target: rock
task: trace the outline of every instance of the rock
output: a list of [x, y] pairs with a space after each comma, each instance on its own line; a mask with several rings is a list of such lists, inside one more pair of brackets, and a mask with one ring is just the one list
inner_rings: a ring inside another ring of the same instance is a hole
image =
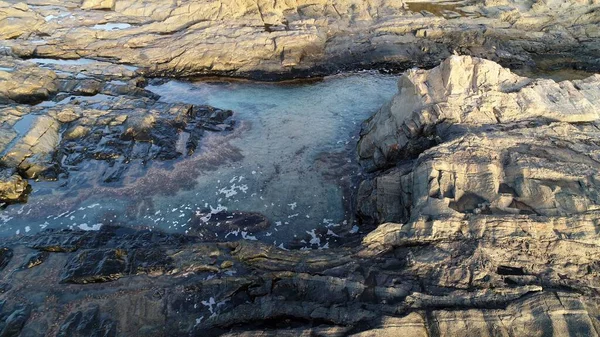
[[[11, 67], [0, 67], [0, 100], [6, 99], [20, 103], [32, 104], [41, 102], [46, 99], [51, 95], [57, 92], [57, 75], [51, 70], [33, 66], [26, 62], [15, 61], [11, 60], [8, 64], [1, 64]], [[6, 59], [0, 58], [0, 64], [3, 61], [7, 62]], [[3, 20], [2, 22], [11, 21], [9, 20]]]
[[107, 9], [109, 10], [114, 8], [115, 4], [115, 0], [84, 0], [81, 8], [84, 9]]
[[120, 249], [101, 249], [97, 250], [83, 250], [71, 258], [65, 267], [65, 271], [62, 277], [62, 282], [79, 283], [84, 283], [103, 282], [115, 280], [121, 277], [126, 270], [126, 265], [127, 251]]
[[17, 308], [11, 313], [6, 317], [2, 317], [2, 324], [0, 324], [1, 329], [0, 332], [0, 336], [5, 337], [15, 337], [20, 336], [23, 328], [29, 318], [30, 314], [30, 309], [22, 306]]
[[455, 216], [459, 214], [527, 214], [551, 216], [583, 213], [597, 209], [600, 204], [596, 190], [596, 152], [597, 122], [600, 111], [593, 103], [598, 93], [598, 89], [584, 83], [600, 83], [600, 76], [595, 76], [579, 81], [528, 80], [517, 76], [489, 61], [460, 57], [453, 57], [431, 71], [411, 71], [400, 79], [400, 92], [391, 103], [383, 107], [366, 125], [359, 144], [359, 152], [363, 163], [370, 171], [397, 165], [394, 169], [379, 175], [371, 181], [363, 182], [360, 193], [363, 216], [380, 222], [387, 221], [405, 222], [419, 216]]
[[[2, 35], [11, 51], [21, 57], [39, 57], [69, 59], [84, 57], [102, 59], [143, 67], [145, 72], [153, 76], [170, 75], [180, 76], [209, 75], [243, 76], [259, 79], [276, 79], [330, 74], [342, 70], [369, 68], [406, 69], [412, 66], [434, 66], [454, 52], [483, 57], [514, 66], [538, 65], [548, 68], [565, 66], [600, 69], [597, 59], [600, 18], [594, 2], [559, 0], [559, 4], [538, 1], [534, 6], [523, 6], [520, 0], [501, 1], [501, 6], [490, 1], [472, 3], [441, 3], [436, 0], [414, 9], [418, 2], [407, 5], [396, 0], [356, 1], [326, 0], [292, 2], [212, 0], [208, 1], [185, 0], [177, 3], [154, 1], [145, 2], [104, 0], [86, 0], [65, 9], [57, 9], [47, 5], [21, 8], [4, 2], [0, 16]], [[88, 9], [111, 10], [106, 13]], [[555, 15], [558, 7], [562, 15]]]
[[8, 264], [11, 260], [13, 256], [13, 252], [12, 249], [8, 248], [0, 248], [0, 271], [4, 269]]
[[[486, 326], [507, 334], [534, 335], [553, 325], [556, 335], [566, 335], [568, 331], [588, 331], [598, 322], [595, 316], [598, 260], [596, 215], [584, 215], [544, 220], [512, 215], [494, 220], [479, 219], [475, 224], [469, 219], [413, 222], [410, 226], [393, 224], [382, 225], [365, 239], [360, 249], [337, 248], [326, 251], [285, 251], [256, 242], [244, 240], [232, 243], [200, 243], [192, 237], [108, 226], [97, 232], [53, 231], [6, 240], [17, 254], [13, 259], [28, 260], [21, 246], [59, 235], [80, 243], [80, 251], [60, 253], [28, 272], [28, 280], [16, 289], [9, 288], [3, 295], [4, 307], [14, 306], [25, 295], [37, 309], [47, 296], [27, 296], [46, 291], [39, 284], [51, 284], [55, 303], [49, 302], [42, 311], [35, 309], [23, 329], [42, 332], [51, 327], [42, 323], [63, 316], [59, 335], [113, 335], [117, 325], [124, 334], [135, 336], [153, 331], [181, 335], [197, 334], [218, 335], [277, 335], [290, 330], [299, 335], [315, 332], [337, 334], [384, 335], [401, 331], [417, 335], [452, 334], [459, 330], [468, 335], [480, 335]], [[88, 282], [77, 285], [58, 283], [66, 277]], [[159, 260], [170, 266], [155, 274]], [[110, 280], [120, 278], [109, 287], [96, 281]], [[51, 271], [61, 267], [60, 261], [65, 261], [62, 275]], [[531, 254], [543, 251], [550, 255]], [[578, 266], [572, 269], [567, 261]]]
[[41, 252], [36, 252], [31, 254], [27, 257], [25, 262], [22, 266], [21, 268], [24, 269], [30, 269], [40, 265], [49, 257], [49, 253], [45, 251], [39, 251]]
[[[51, 62], [38, 65], [8, 57], [0, 57], [0, 66], [11, 66], [16, 70], [7, 72], [16, 82], [19, 76], [29, 76], [31, 84], [54, 88], [38, 98], [47, 100], [59, 89], [59, 93], [51, 100], [35, 106], [16, 104], [0, 107], [0, 117], [7, 122], [2, 125], [0, 135], [0, 165], [7, 168], [2, 170], [0, 182], [0, 202], [24, 202], [27, 192], [27, 181], [21, 178], [51, 180], [68, 178], [70, 173], [99, 171], [94, 177], [77, 178], [73, 180], [97, 180], [101, 183], [119, 183], [130, 166], [137, 165], [145, 166], [156, 160], [171, 160], [192, 155], [197, 148], [205, 132], [220, 132], [229, 131], [233, 129], [232, 111], [205, 106], [159, 102], [158, 96], [142, 88], [147, 81], [136, 77], [136, 71], [127, 66], [113, 65], [107, 62], [90, 60], [70, 63]], [[7, 100], [16, 99], [13, 90], [8, 88]], [[27, 74], [46, 74], [51, 74], [39, 79]], [[80, 170], [83, 165], [89, 165], [85, 170]], [[10, 86], [11, 81], [1, 82]], [[52, 85], [43, 81], [52, 81]]]
[[25, 196], [27, 191], [28, 185], [27, 181], [21, 178], [20, 176], [9, 169], [0, 169], [0, 202], [8, 203], [22, 201]]
[[2, 1], [0, 4], [0, 16], [5, 19], [0, 20], [0, 38], [5, 40], [17, 38], [21, 36], [37, 29], [43, 24], [43, 17], [33, 11], [25, 3], [19, 3], [13, 4]]
[[[400, 159], [413, 157], [439, 142], [445, 140], [446, 135], [455, 132], [464, 132], [447, 125], [459, 125], [463, 128], [530, 121], [581, 122], [592, 122], [598, 119], [600, 110], [594, 103], [594, 89], [579, 89], [576, 81], [572, 82], [566, 81], [557, 83], [552, 80], [532, 80], [515, 75], [494, 62], [477, 58], [453, 56], [432, 70], [410, 70], [399, 80], [399, 92], [388, 105], [384, 106], [364, 127], [359, 145], [359, 154], [365, 166], [371, 169], [388, 168]], [[595, 83], [600, 83], [600, 75], [587, 79]]]
[[98, 306], [94, 306], [84, 311], [78, 311], [69, 315], [61, 326], [59, 331], [57, 337], [108, 337], [116, 337], [117, 329], [115, 322], [100, 312]]

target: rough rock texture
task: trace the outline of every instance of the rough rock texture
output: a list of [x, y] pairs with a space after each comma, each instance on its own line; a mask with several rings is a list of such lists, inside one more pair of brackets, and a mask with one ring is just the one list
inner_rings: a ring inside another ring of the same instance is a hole
[[[360, 158], [371, 176], [361, 184], [358, 207], [363, 220], [380, 225], [360, 242], [328, 250], [287, 251], [252, 241], [208, 243], [210, 220], [233, 219], [227, 230], [269, 226], [260, 214], [229, 215], [200, 213], [192, 236], [103, 225], [99, 231], [57, 230], [3, 240], [0, 250], [0, 336], [153, 336], [274, 335], [381, 336], [597, 336], [600, 328], [599, 286], [600, 280], [599, 124], [600, 76], [558, 83], [518, 77], [495, 63], [476, 58], [453, 56], [433, 70], [412, 70], [401, 78], [398, 95], [366, 124], [358, 150]], [[346, 0], [252, 1], [248, 0], [168, 1], [93, 0], [71, 1], [0, 1], [0, 188], [0, 202], [22, 200], [27, 185], [23, 179], [63, 179], [76, 170], [98, 170], [103, 183], [117, 182], [131, 161], [165, 160], [192, 154], [205, 131], [227, 131], [232, 127], [231, 112], [208, 107], [164, 103], [143, 88], [147, 81], [141, 76], [218, 74], [266, 79], [324, 74], [340, 70], [372, 67], [402, 69], [415, 65], [432, 66], [454, 53], [482, 56], [512, 67], [535, 65], [540, 68], [567, 67], [599, 69], [600, 5], [597, 0], [474, 0], [460, 3]]]
[[412, 65], [433, 66], [457, 50], [464, 54], [486, 57], [508, 65], [569, 66], [598, 69], [600, 5], [597, 0], [581, 1], [564, 0], [548, 1], [532, 1], [516, 0], [447, 2], [439, 0], [407, 2], [395, 0], [309, 0], [287, 1], [245, 0], [173, 1], [152, 0], [143, 2], [127, 0], [44, 1], [30, 0], [24, 3], [11, 0], [0, 3], [0, 36], [8, 50], [22, 57], [78, 58], [83, 57], [99, 57], [123, 63], [141, 65], [148, 74], [166, 75], [218, 74], [262, 78], [273, 78], [330, 73], [338, 70], [385, 66], [404, 69]]
[[407, 221], [420, 216], [461, 216], [468, 213], [493, 215], [526, 214], [549, 216], [578, 214], [598, 210], [598, 132], [600, 76], [596, 75], [583, 80], [556, 82], [549, 80], [531, 80], [514, 75], [491, 61], [455, 56], [430, 71], [414, 70], [403, 75], [399, 83], [399, 94], [366, 123], [359, 145], [359, 155], [367, 168], [373, 170], [393, 168], [362, 184], [360, 193], [363, 199], [361, 205], [363, 216], [380, 221]]
[[[200, 140], [206, 131], [215, 132], [231, 130], [233, 126], [232, 112], [207, 106], [159, 102], [159, 97], [142, 88], [147, 81], [137, 76], [135, 68], [90, 60], [81, 64], [64, 64], [23, 62], [12, 57], [0, 57], [0, 64], [10, 65], [15, 71], [8, 73], [32, 77], [37, 73], [41, 76], [21, 83], [20, 90], [10, 89], [19, 85], [19, 76], [14, 76], [8, 81], [0, 83], [0, 97], [2, 97], [2, 85], [7, 86], [6, 105], [0, 105], [0, 164], [3, 168], [0, 177], [0, 201], [5, 202], [23, 201], [28, 190], [26, 179], [43, 179], [54, 180], [67, 177], [70, 173], [90, 163], [106, 162], [98, 168], [100, 182], [118, 182], [132, 162], [140, 162], [145, 165], [155, 160], [170, 160], [190, 155], [198, 148]], [[33, 105], [18, 104], [38, 102], [40, 98], [44, 100], [41, 104]]]
[[21, 103], [37, 103], [47, 98], [58, 90], [56, 81], [57, 77], [55, 73], [50, 70], [34, 66], [33, 64], [26, 62], [20, 62], [13, 60], [8, 61], [0, 58], [0, 103], [15, 101]]
[[[597, 284], [598, 278], [595, 247], [596, 231], [584, 232], [589, 228], [573, 229], [566, 222], [586, 223], [581, 219], [555, 221], [553, 231], [548, 223], [535, 224], [523, 218], [521, 222], [513, 221], [522, 230], [516, 233], [501, 222], [472, 225], [473, 233], [466, 237], [459, 233], [469, 233], [461, 224], [453, 225], [456, 231], [451, 233], [446, 222], [430, 224], [441, 228], [434, 234], [426, 228], [401, 234], [393, 224], [385, 225], [366, 238], [362, 247], [336, 249], [329, 251], [285, 251], [249, 241], [230, 243], [198, 243], [194, 237], [105, 226], [98, 232], [54, 231], [8, 240], [15, 254], [0, 277], [13, 285], [2, 296], [2, 316], [23, 334], [88, 335], [102, 331], [102, 336], [241, 335], [311, 335], [390, 335], [401, 331], [409, 336], [454, 335], [459, 332], [468, 336], [491, 335], [597, 335], [594, 326], [598, 324]], [[50, 256], [34, 268], [20, 268], [34, 248], [49, 251]], [[27, 294], [41, 292], [40, 284], [52, 284], [52, 300]], [[567, 235], [580, 235], [585, 232], [590, 239], [587, 243], [561, 239]], [[140, 262], [153, 264], [133, 269], [126, 266]]]
[[15, 202], [23, 200], [27, 190], [28, 183], [17, 174], [8, 169], [0, 169], [0, 202]]

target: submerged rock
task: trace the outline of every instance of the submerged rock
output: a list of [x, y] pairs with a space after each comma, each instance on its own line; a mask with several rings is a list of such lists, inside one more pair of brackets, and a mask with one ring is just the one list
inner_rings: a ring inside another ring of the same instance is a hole
[[268, 229], [270, 225], [269, 221], [266, 217], [259, 213], [235, 211], [231, 212], [225, 211], [208, 211], [206, 212], [197, 212], [192, 219], [191, 225], [189, 231], [190, 234], [198, 236], [207, 241], [232, 241], [239, 239], [256, 240], [255, 233]]
[[[134, 70], [104, 62], [90, 60], [81, 64], [42, 63], [38, 66], [10, 57], [0, 58], [0, 64], [14, 65], [16, 73], [52, 74], [39, 81], [31, 78], [31, 82], [52, 90], [47, 92], [41, 99], [51, 99], [34, 106], [14, 103], [23, 101], [11, 96], [17, 91], [7, 88], [9, 104], [0, 108], [0, 118], [6, 121], [1, 125], [0, 148], [0, 165], [5, 168], [0, 172], [0, 202], [22, 202], [28, 192], [26, 179], [58, 180], [78, 171], [98, 171], [96, 175], [86, 180], [98, 180], [103, 183], [119, 182], [133, 162], [147, 165], [155, 160], [164, 161], [192, 155], [199, 147], [200, 141], [206, 131], [215, 132], [229, 131], [233, 128], [232, 111], [205, 106], [160, 102], [158, 96], [142, 88], [146, 81], [137, 77]], [[85, 165], [95, 165], [95, 169], [80, 170]], [[3, 82], [6, 86], [18, 80], [14, 77], [12, 82]], [[31, 93], [37, 89], [30, 88]]]

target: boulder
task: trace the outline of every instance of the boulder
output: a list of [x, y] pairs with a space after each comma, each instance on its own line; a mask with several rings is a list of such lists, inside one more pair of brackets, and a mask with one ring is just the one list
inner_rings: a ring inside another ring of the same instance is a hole
[[596, 141], [600, 111], [595, 103], [600, 92], [600, 76], [592, 76], [584, 80], [556, 82], [549, 80], [532, 80], [520, 77], [490, 61], [454, 56], [432, 70], [414, 70], [401, 77], [397, 96], [365, 124], [358, 150], [363, 164], [369, 171], [380, 170], [376, 177], [361, 183], [359, 204], [364, 218], [379, 221], [406, 222], [422, 216], [457, 216], [461, 214], [490, 215], [521, 214], [551, 216], [581, 214], [599, 209], [597, 164], [599, 149]]
[[115, 0], [84, 0], [81, 7], [82, 9], [109, 10], [113, 9], [115, 5]]
[[0, 169], [0, 202], [15, 202], [22, 201], [25, 196], [26, 196], [28, 185], [27, 181], [17, 174], [11, 169]]

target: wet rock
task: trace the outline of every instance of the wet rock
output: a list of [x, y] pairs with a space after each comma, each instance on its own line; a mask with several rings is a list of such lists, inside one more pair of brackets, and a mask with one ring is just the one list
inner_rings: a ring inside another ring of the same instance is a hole
[[82, 237], [85, 233], [74, 233], [68, 230], [48, 230], [42, 235], [27, 237], [27, 242], [25, 243], [28, 247], [49, 252], [71, 252], [80, 248], [84, 241]]
[[67, 263], [61, 282], [78, 283], [84, 283], [105, 282], [115, 280], [122, 277], [126, 270], [127, 258], [127, 251], [120, 249], [98, 249], [94, 250], [82, 250], [71, 258]]
[[65, 321], [60, 327], [57, 337], [109, 337], [114, 337], [117, 333], [117, 328], [116, 323], [105, 314], [101, 313], [98, 306], [92, 306], [91, 308], [73, 313], [68, 316]]
[[21, 268], [24, 269], [30, 269], [40, 265], [49, 257], [49, 253], [46, 251], [39, 251], [41, 252], [37, 252], [33, 253], [26, 257], [26, 261], [23, 264]]
[[0, 314], [0, 320], [2, 321], [0, 324], [0, 337], [15, 337], [20, 336], [23, 328], [29, 318], [31, 311], [26, 307], [22, 306], [15, 309], [15, 310], [10, 313], [4, 313]]
[[[31, 82], [52, 89], [40, 99], [52, 99], [35, 106], [16, 104], [0, 108], [0, 116], [4, 121], [0, 135], [0, 165], [4, 166], [0, 183], [0, 200], [6, 202], [23, 202], [28, 191], [26, 179], [56, 180], [69, 177], [69, 173], [77, 171], [91, 172], [97, 170], [98, 174], [88, 178], [104, 183], [120, 183], [131, 164], [145, 166], [155, 160], [164, 161], [190, 156], [196, 151], [205, 132], [223, 132], [233, 129], [232, 112], [207, 106], [160, 102], [158, 96], [144, 89], [145, 79], [137, 77], [136, 69], [126, 66], [114, 65], [108, 62], [89, 60], [67, 62], [51, 61], [39, 61], [35, 64], [7, 56], [0, 58], [0, 71], [14, 77], [16, 73], [28, 74], [38, 74], [45, 79], [37, 81], [31, 76]], [[96, 167], [92, 169], [80, 170], [85, 165]], [[61, 92], [53, 97], [48, 97], [57, 91]], [[8, 87], [7, 92], [17, 92]], [[8, 103], [14, 102], [7, 95]], [[15, 77], [12, 81], [23, 81]], [[16, 171], [19, 175], [8, 175]], [[52, 80], [52, 85], [44, 82]], [[7, 85], [13, 82], [1, 82]]]
[[11, 260], [13, 256], [13, 252], [12, 249], [8, 248], [0, 248], [0, 271], [2, 271], [8, 264]]
[[129, 253], [128, 264], [128, 274], [140, 274], [161, 275], [173, 269], [173, 259], [167, 255], [164, 249], [160, 248], [140, 248], [134, 250]]
[[[75, 110], [86, 117], [70, 123], [58, 148], [63, 159], [60, 164], [66, 170], [76, 169], [80, 164], [92, 160], [107, 162], [110, 166], [103, 175], [103, 182], [118, 181], [132, 160], [137, 160], [146, 163], [156, 160], [170, 160], [183, 156], [188, 156], [194, 153], [205, 130], [231, 130], [234, 122], [230, 119], [232, 112], [209, 107], [178, 104], [169, 104], [151, 101], [141, 101], [145, 109], [131, 105], [136, 103], [128, 100], [120, 100], [112, 103], [107, 109], [104, 103], [86, 105], [83, 109], [79, 105]], [[119, 112], [129, 108], [129, 114], [115, 114], [111, 111]]]
[[13, 202], [22, 201], [26, 194], [28, 185], [27, 181], [22, 178], [11, 169], [0, 169], [0, 202]]
[[[593, 294], [597, 281], [597, 223], [591, 214], [538, 224], [522, 216], [513, 228], [508, 226], [510, 217], [473, 226], [484, 231], [468, 230], [469, 219], [459, 223], [440, 219], [429, 226], [424, 223], [400, 228], [394, 224], [383, 225], [367, 237], [360, 249], [337, 248], [326, 251], [286, 251], [252, 241], [229, 243], [198, 243], [193, 237], [115, 227], [104, 228], [104, 233], [63, 232], [77, 237], [88, 248], [56, 255], [53, 260], [64, 259], [68, 261], [63, 275], [49, 272], [55, 268], [50, 262], [40, 264], [18, 290], [8, 289], [3, 298], [11, 305], [25, 294], [41, 292], [39, 282], [53, 284], [52, 295], [57, 304], [50, 303], [26, 322], [26, 329], [42, 329], [40, 323], [56, 315], [56, 309], [69, 314], [60, 329], [62, 335], [93, 335], [90, 329], [110, 335], [116, 326], [127, 335], [136, 336], [151, 331], [182, 335], [203, 333], [208, 335], [239, 334], [251, 335], [258, 331], [267, 336], [292, 331], [303, 334], [316, 331], [360, 335], [393, 333], [400, 330], [429, 335], [459, 331], [477, 336], [483, 326], [491, 325], [522, 335], [530, 335], [522, 330], [524, 325], [564, 325], [556, 333], [564, 335], [568, 329], [588, 330], [598, 321], [592, 313], [597, 302]], [[68, 273], [90, 281], [109, 280], [116, 275], [122, 279], [108, 287], [96, 282], [81, 284], [75, 293], [69, 284], [58, 282]], [[534, 257], [526, 253], [538, 248], [550, 241], [549, 252], [554, 258], [550, 262], [542, 255]], [[565, 276], [567, 261], [575, 261], [586, 268], [569, 269], [573, 275]], [[506, 281], [516, 277], [531, 277], [527, 284]], [[171, 267], [156, 273], [157, 261], [164, 261]], [[28, 240], [24, 238], [7, 240], [9, 244], [18, 246]], [[126, 254], [118, 254], [115, 245], [130, 247]], [[520, 317], [518, 321], [505, 321], [501, 317]], [[34, 235], [38, 237], [57, 233], [50, 231]], [[560, 239], [564, 237], [578, 237], [577, 241]], [[464, 319], [473, 323], [465, 328]], [[149, 271], [154, 277], [145, 276]]]

